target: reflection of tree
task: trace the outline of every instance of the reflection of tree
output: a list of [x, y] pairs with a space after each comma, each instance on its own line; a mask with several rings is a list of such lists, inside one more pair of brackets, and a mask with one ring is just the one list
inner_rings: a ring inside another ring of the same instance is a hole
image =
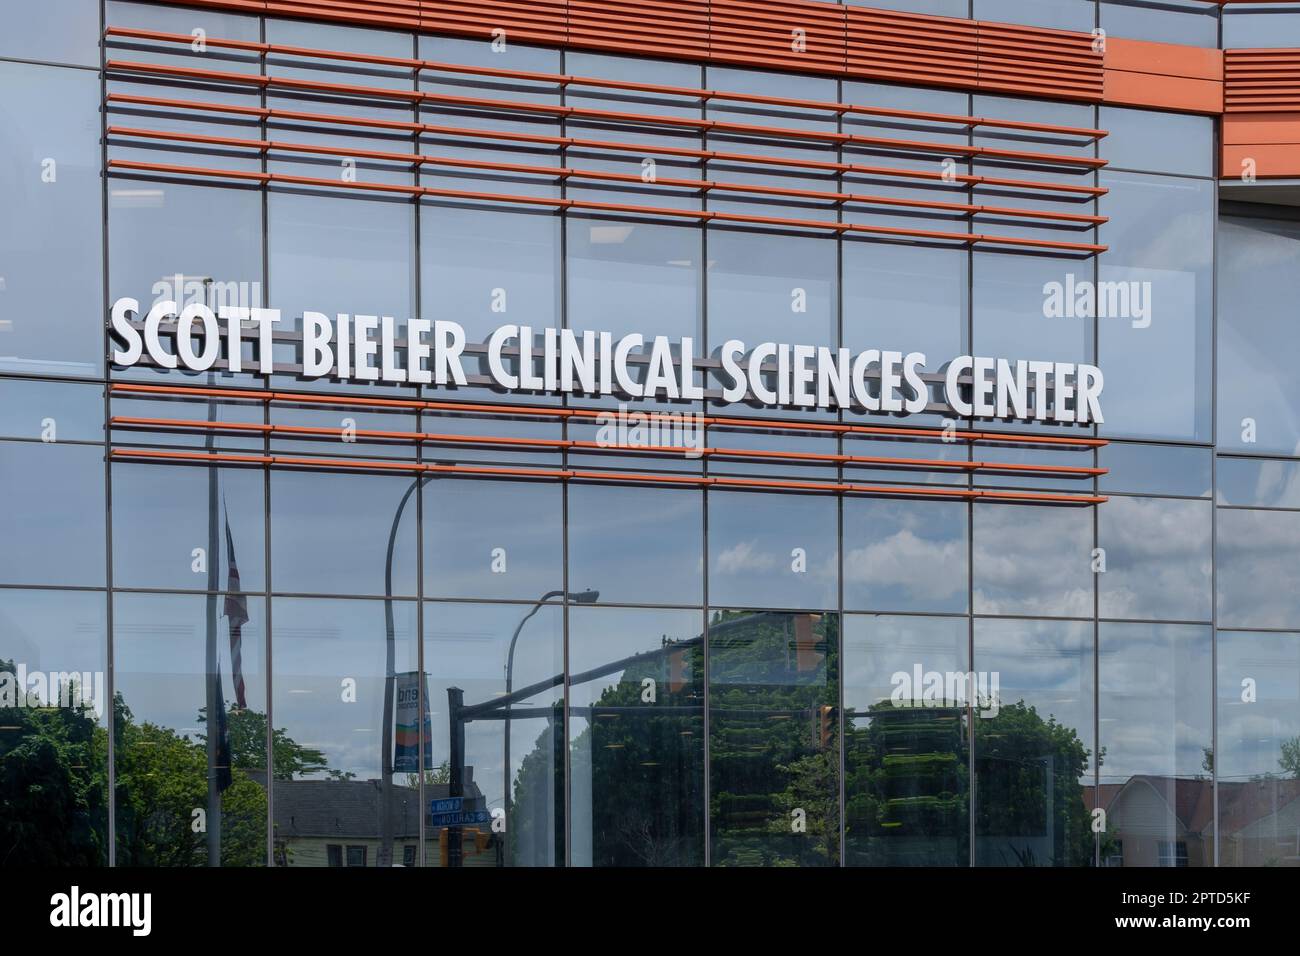
[[[850, 861], [878, 865], [931, 865], [966, 866], [969, 858], [969, 754], [965, 709], [942, 700], [930, 706], [897, 706], [885, 700], [850, 718], [847, 759], [847, 820]], [[1073, 729], [1041, 716], [1022, 701], [1012, 705], [1002, 704], [996, 716], [976, 716], [974, 726], [977, 782], [976, 829], [981, 841], [1003, 856], [984, 862], [1009, 865], [1088, 865], [1093, 859], [1093, 841], [1081, 778], [1088, 767], [1090, 753]], [[1039, 858], [1035, 839], [1051, 836], [1046, 858]]]
[[[207, 861], [206, 811], [208, 790], [208, 761], [205, 741], [188, 739], [170, 728], [146, 721], [136, 725], [126, 705], [120, 704], [117, 714], [119, 733], [117, 768], [118, 856], [119, 865], [162, 866], [204, 866]], [[231, 767], [231, 785], [221, 793], [221, 862], [223, 866], [263, 865], [266, 851], [266, 797], [264, 787], [248, 777], [246, 767]]]
[[1287, 775], [1294, 779], [1300, 779], [1300, 735], [1282, 742], [1279, 762], [1281, 770]]
[[524, 758], [515, 780], [512, 801], [514, 820], [508, 825], [507, 830], [513, 864], [517, 866], [549, 866], [564, 859], [564, 779], [561, 770], [564, 761], [562, 708], [557, 704], [553, 717], [548, 719], [533, 748]]
[[[106, 819], [107, 735], [90, 710], [72, 707], [45, 707], [44, 703], [28, 697], [26, 706], [0, 708], [0, 795], [0, 866], [95, 866], [105, 862], [107, 854]], [[17, 674], [13, 661], [0, 661], [0, 671]], [[51, 699], [58, 701], [59, 688], [50, 688]], [[80, 699], [72, 693], [66, 699]]]
[[[592, 707], [585, 728], [572, 744], [573, 780], [590, 780], [591, 863], [596, 866], [689, 866], [703, 863], [703, 709], [696, 678], [702, 666], [702, 650], [698, 641], [674, 651], [666, 641], [664, 653], [646, 654], [622, 671], [617, 684], [606, 687]], [[647, 680], [653, 681], [654, 701], [644, 700]]]
[[723, 865], [823, 865], [838, 863], [838, 710], [837, 677], [838, 621], [834, 615], [721, 612], [710, 623], [711, 805], [714, 862]]
[[865, 714], [847, 715], [846, 790], [847, 844], [851, 863], [889, 865], [966, 866], [969, 860], [968, 749], [964, 707], [899, 707], [886, 700], [870, 706]]
[[[1003, 704], [995, 717], [977, 717], [974, 722], [978, 799], [976, 805], [976, 831], [986, 841], [1005, 841], [1007, 857], [985, 861], [1000, 865], [1037, 865], [1070, 866], [1088, 865], [1093, 859], [1093, 838], [1081, 778], [1088, 768], [1090, 753], [1074, 730], [1049, 715], [1045, 721], [1034, 708], [1021, 701], [1013, 705]], [[1020, 838], [1050, 836], [1047, 859], [1038, 858], [1029, 841]]]
[[[266, 714], [252, 709], [239, 710], [233, 706], [228, 710], [227, 723], [232, 766], [241, 768], [265, 770], [266, 726]], [[272, 773], [275, 780], [290, 780], [329, 770], [323, 751], [296, 744], [281, 727], [273, 731], [272, 750]], [[206, 707], [199, 711], [199, 722], [206, 724]], [[206, 743], [206, 736], [201, 734], [198, 738]]]

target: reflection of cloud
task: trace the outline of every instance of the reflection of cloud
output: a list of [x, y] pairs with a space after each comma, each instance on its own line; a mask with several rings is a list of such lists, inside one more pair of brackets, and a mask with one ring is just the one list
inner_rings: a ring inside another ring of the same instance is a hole
[[1269, 511], [1226, 510], [1219, 513], [1218, 560], [1219, 624], [1256, 627], [1288, 627], [1300, 625], [1300, 525], [1300, 513]]
[[975, 576], [974, 599], [976, 612], [1092, 617], [1093, 605], [1090, 562], [1092, 547], [1092, 519], [1090, 510], [1042, 506], [975, 506], [974, 571]]
[[775, 568], [778, 562], [772, 554], [759, 552], [757, 541], [749, 540], [736, 543], [719, 554], [717, 562], [717, 571], [726, 574], [769, 571]]
[[1210, 616], [1211, 544], [1211, 508], [1210, 503], [1116, 497], [1100, 507], [1099, 545], [1106, 550], [1107, 571], [1100, 579], [1102, 615], [1108, 617], [1141, 618], [1155, 617], [1188, 620], [1208, 620]]
[[849, 551], [846, 556], [845, 581], [883, 587], [898, 587], [910, 596], [936, 600], [948, 598], [964, 590], [966, 586], [966, 577], [947, 571], [965, 568], [966, 556], [965, 542], [953, 539], [937, 541], [923, 539], [907, 527], [888, 537]]

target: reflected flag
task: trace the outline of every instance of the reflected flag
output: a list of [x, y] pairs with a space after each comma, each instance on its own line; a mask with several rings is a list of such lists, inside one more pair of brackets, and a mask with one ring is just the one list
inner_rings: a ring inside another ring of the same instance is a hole
[[224, 613], [229, 622], [232, 677], [237, 706], [242, 710], [247, 708], [245, 684], [242, 668], [242, 626], [249, 621], [247, 598], [240, 590], [240, 581], [227, 510], [225, 518], [225, 530], [229, 570], [227, 591], [224, 607]]

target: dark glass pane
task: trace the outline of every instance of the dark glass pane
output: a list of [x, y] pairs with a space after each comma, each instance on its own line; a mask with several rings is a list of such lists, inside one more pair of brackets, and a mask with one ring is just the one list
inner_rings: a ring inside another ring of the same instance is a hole
[[[402, 710], [394, 702], [417, 681], [417, 614], [414, 602], [279, 599], [274, 602], [273, 708], [276, 739], [272, 760], [274, 863], [278, 866], [328, 866], [326, 839], [346, 836], [348, 844], [366, 848], [366, 865], [387, 867], [400, 858], [402, 844], [418, 839], [421, 804], [418, 773], [400, 769], [403, 743]], [[391, 607], [391, 627], [385, 613]]]
[[6, 811], [0, 815], [0, 857], [11, 867], [104, 866], [108, 861], [107, 724], [107, 599], [104, 593], [42, 590], [0, 589], [0, 786]]
[[1089, 801], [1094, 781], [1091, 761], [1094, 745], [1093, 625], [1088, 623], [979, 619], [975, 623], [973, 666], [977, 675], [997, 687], [995, 711], [974, 718], [976, 866], [1090, 866], [1095, 860]]
[[712, 863], [723, 866], [833, 866], [839, 864], [839, 794], [838, 621], [835, 614], [711, 611], [709, 628], [710, 774], [710, 816]]
[[968, 677], [968, 619], [848, 615], [845, 619], [845, 733], [846, 864], [872, 866], [967, 866], [969, 862], [969, 782], [968, 703], [975, 705], [978, 688], [957, 690], [959, 676]]
[[[212, 596], [119, 594], [114, 597], [114, 682], [120, 704], [117, 713], [117, 863], [121, 866], [265, 866], [267, 857], [267, 683], [265, 677], [265, 600], [232, 593]], [[276, 735], [276, 754], [287, 760], [304, 755], [302, 742]]]
[[432, 738], [426, 753], [426, 766], [433, 768], [425, 787], [426, 799], [460, 799], [463, 810], [496, 815], [497, 823], [479, 822], [461, 826], [452, 815], [427, 819], [427, 864], [447, 866], [556, 866], [564, 861], [564, 724], [563, 701], [564, 660], [563, 609], [557, 606], [451, 603], [427, 603], [424, 615], [424, 639]]
[[704, 861], [704, 703], [702, 611], [571, 608], [569, 619], [569, 657], [571, 700], [569, 706], [571, 841], [572, 865], [613, 866], [699, 866]]
[[1101, 843], [1101, 864], [1107, 866], [1213, 866], [1211, 722], [1212, 647], [1210, 627], [1176, 625], [1102, 624], [1099, 633], [1099, 746], [1104, 756], [1096, 805], [1105, 812]]

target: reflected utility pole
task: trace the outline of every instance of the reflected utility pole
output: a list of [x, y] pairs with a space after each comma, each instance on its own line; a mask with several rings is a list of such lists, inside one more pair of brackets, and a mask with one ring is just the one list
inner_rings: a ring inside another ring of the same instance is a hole
[[[509, 645], [506, 665], [504, 733], [503, 740], [503, 804], [507, 829], [505, 844], [505, 863], [510, 864], [509, 834], [513, 824], [511, 817], [511, 758], [510, 754], [511, 732], [511, 695], [513, 691], [513, 663], [516, 644], [526, 622], [550, 599], [566, 595], [564, 590], [553, 590], [542, 595], [520, 621], [513, 634]], [[591, 604], [598, 600], [599, 592], [594, 590], [566, 594], [570, 603]]]
[[[218, 472], [215, 462], [210, 460], [208, 468], [208, 537], [205, 556], [207, 567], [206, 646], [207, 798], [206, 825], [208, 867], [219, 867], [221, 863], [222, 802], [219, 782], [220, 732], [221, 712], [224, 708], [222, 688], [218, 679], [218, 653], [217, 649], [219, 568], [219, 541], [217, 528]], [[215, 427], [209, 427], [205, 435], [205, 451], [210, 458], [215, 452]], [[210, 395], [207, 402], [208, 421], [214, 425], [217, 420], [216, 400]], [[210, 306], [211, 277], [203, 277], [204, 303]], [[208, 383], [211, 388], [216, 384], [216, 371], [208, 371]], [[184, 299], [184, 280], [177, 298]]]
[[[381, 845], [377, 861], [377, 867], [388, 867], [392, 865], [394, 830], [391, 808], [393, 765], [393, 733], [395, 682], [395, 627], [393, 603], [393, 562], [396, 539], [404, 511], [413, 493], [434, 476], [430, 474], [417, 476], [400, 501], [391, 526], [387, 548], [385, 570], [385, 619], [386, 659], [382, 733], [381, 834]], [[419, 735], [423, 735], [424, 681], [422, 672], [417, 679], [417, 725], [420, 729], [417, 739], [421, 771], [418, 787], [423, 788], [423, 762], [424, 744]]]

